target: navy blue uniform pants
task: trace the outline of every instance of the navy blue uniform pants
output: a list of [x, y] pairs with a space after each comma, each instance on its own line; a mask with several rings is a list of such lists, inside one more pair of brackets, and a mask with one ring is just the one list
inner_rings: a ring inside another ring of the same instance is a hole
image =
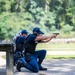
[[40, 51], [35, 51], [35, 52], [32, 56], [31, 54], [30, 61], [28, 62], [25, 61], [25, 56], [24, 58], [20, 58], [20, 61], [24, 63], [23, 64], [26, 66], [24, 67], [33, 72], [38, 72], [39, 70], [39, 66], [41, 66], [41, 64], [43, 61], [46, 55], [46, 50], [38, 50]]

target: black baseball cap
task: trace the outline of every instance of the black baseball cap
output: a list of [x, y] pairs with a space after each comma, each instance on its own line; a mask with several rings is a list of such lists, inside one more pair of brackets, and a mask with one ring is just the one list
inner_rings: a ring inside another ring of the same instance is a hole
[[33, 33], [36, 32], [39, 34], [45, 34], [39, 29], [41, 28], [36, 27], [34, 28], [33, 29]]
[[23, 30], [22, 29], [21, 34], [27, 34], [29, 33], [25, 30]]

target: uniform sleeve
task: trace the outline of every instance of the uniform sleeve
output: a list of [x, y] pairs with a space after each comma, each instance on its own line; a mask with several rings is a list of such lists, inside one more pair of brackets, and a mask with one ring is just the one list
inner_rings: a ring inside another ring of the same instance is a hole
[[37, 36], [33, 35], [31, 35], [28, 40], [30, 42], [34, 42]]

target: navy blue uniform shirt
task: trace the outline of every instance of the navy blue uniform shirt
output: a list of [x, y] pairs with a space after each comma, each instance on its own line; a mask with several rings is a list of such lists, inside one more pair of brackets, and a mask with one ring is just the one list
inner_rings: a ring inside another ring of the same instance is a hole
[[26, 41], [25, 48], [25, 52], [27, 53], [31, 53], [31, 54], [35, 52], [35, 49], [38, 42], [35, 41], [35, 40], [37, 36], [33, 34], [30, 34], [27, 39]]
[[26, 38], [25, 36], [19, 36], [16, 42], [16, 49], [22, 51], [23, 50], [23, 46]]
[[16, 40], [16, 44], [23, 44], [26, 38], [25, 36], [19, 36], [17, 42]]

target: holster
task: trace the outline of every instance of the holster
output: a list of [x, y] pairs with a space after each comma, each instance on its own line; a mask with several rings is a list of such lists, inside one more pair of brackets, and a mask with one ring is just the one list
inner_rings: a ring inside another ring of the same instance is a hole
[[30, 53], [26, 53], [26, 61], [29, 62], [31, 57], [31, 54]]

